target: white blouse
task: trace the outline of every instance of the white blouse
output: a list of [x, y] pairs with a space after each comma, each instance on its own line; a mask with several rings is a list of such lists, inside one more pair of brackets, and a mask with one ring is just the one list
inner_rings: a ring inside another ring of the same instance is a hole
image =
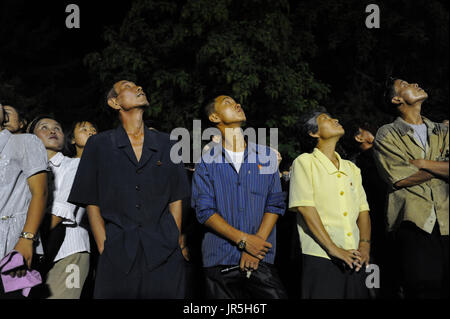
[[80, 207], [67, 202], [77, 170], [80, 160], [77, 158], [70, 158], [65, 156], [61, 153], [58, 153], [49, 160], [49, 167], [53, 174], [53, 200], [49, 208], [48, 213], [58, 216], [64, 219], [63, 223], [66, 225], [66, 233], [65, 238], [59, 251], [55, 258], [55, 262], [66, 257], [79, 252], [90, 252], [90, 245], [88, 231], [84, 228], [80, 226], [81, 221], [85, 212], [85, 208]]

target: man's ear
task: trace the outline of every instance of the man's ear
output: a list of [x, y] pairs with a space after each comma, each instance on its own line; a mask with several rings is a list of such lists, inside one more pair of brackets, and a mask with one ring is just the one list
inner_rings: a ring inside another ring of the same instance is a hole
[[215, 113], [210, 114], [208, 118], [209, 118], [209, 119], [212, 123], [216, 123], [216, 124], [221, 122], [221, 120], [218, 115], [214, 112]]
[[311, 131], [307, 133], [309, 134], [309, 135], [314, 138], [319, 138], [320, 136], [319, 137], [318, 132], [314, 133], [312, 133]]
[[355, 134], [354, 139], [359, 143], [363, 143], [364, 141], [364, 140], [361, 136], [360, 134], [356, 135]]
[[119, 104], [118, 103], [116, 98], [112, 98], [108, 99], [108, 105], [112, 108], [116, 110], [120, 110], [121, 108]]
[[402, 98], [398, 96], [394, 96], [391, 101], [392, 104], [399, 105], [404, 103], [404, 102], [403, 98]]

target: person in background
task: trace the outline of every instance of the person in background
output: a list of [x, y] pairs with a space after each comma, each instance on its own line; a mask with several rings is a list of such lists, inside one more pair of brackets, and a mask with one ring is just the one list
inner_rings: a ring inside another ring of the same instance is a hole
[[16, 107], [9, 105], [4, 105], [3, 108], [8, 120], [5, 124], [4, 122], [4, 128], [8, 130], [13, 134], [20, 134], [25, 132], [26, 131], [27, 123], [24, 112], [20, 108], [16, 106]]
[[[277, 252], [275, 258], [274, 265], [277, 267], [280, 278], [287, 292], [289, 299], [301, 299], [301, 248], [299, 236], [297, 229], [296, 217], [296, 213], [288, 209], [283, 216], [280, 216], [277, 222]], [[278, 164], [280, 168], [280, 173], [279, 173], [282, 190], [285, 194], [289, 194], [290, 172], [289, 164], [281, 166], [282, 160], [281, 154], [277, 150]], [[288, 199], [286, 195], [286, 206], [288, 206]], [[285, 170], [281, 170], [282, 166]]]
[[410, 83], [401, 79], [391, 78], [386, 82], [385, 99], [386, 106], [399, 115], [395, 121], [381, 127], [376, 134], [374, 150], [376, 162], [380, 175], [388, 185], [388, 199], [387, 216], [389, 231], [393, 231], [397, 244], [396, 250], [398, 257], [396, 261], [405, 298], [448, 298], [449, 277], [449, 190], [448, 186], [449, 168], [449, 128], [443, 124], [433, 122], [421, 115], [422, 105], [429, 95], [416, 83]]
[[[276, 154], [267, 147], [245, 141], [241, 128], [246, 119], [243, 109], [232, 97], [221, 95], [206, 103], [205, 112], [208, 120], [220, 130], [222, 138], [220, 143], [203, 153], [200, 161], [196, 166], [192, 186], [192, 206], [196, 211], [198, 221], [206, 226], [207, 230], [202, 243], [203, 266], [206, 279], [206, 298], [215, 299], [232, 299], [251, 298], [274, 299], [286, 298], [286, 294], [273, 264], [276, 250], [276, 221], [285, 211], [284, 195], [281, 190]], [[262, 154], [269, 158], [269, 163], [261, 161]], [[211, 156], [217, 160], [212, 160]]]
[[303, 257], [302, 282], [302, 299], [364, 299], [369, 297], [369, 291], [365, 284], [366, 273], [364, 267], [370, 265], [371, 225], [368, 206], [359, 168], [350, 161], [342, 159], [335, 150], [338, 142], [345, 132], [338, 120], [333, 118], [323, 110], [317, 110], [305, 114], [301, 120], [304, 146], [314, 146], [313, 152], [302, 154], [294, 160], [290, 183], [289, 208], [298, 212], [297, 218]]
[[[35, 136], [28, 134], [13, 135], [9, 130], [5, 129], [3, 124], [7, 119], [6, 112], [0, 103], [0, 225], [0, 260], [13, 250], [18, 251], [24, 258], [26, 266], [30, 269], [35, 258], [33, 256], [38, 238], [37, 233], [44, 215], [47, 196], [47, 154], [41, 141]], [[0, 280], [0, 298], [21, 298], [20, 292], [4, 293], [2, 282]], [[10, 275], [22, 277], [27, 269], [20, 269]]]
[[[42, 115], [33, 120], [28, 129], [42, 141], [46, 149], [49, 160], [48, 164], [52, 174], [51, 190], [53, 195], [49, 203], [47, 213], [51, 214], [50, 227], [50, 234], [58, 227], [66, 229], [59, 245], [54, 242], [54, 236], [49, 236], [46, 251], [50, 256], [45, 256], [50, 264], [45, 280], [48, 290], [48, 296], [44, 295], [39, 297], [46, 297], [50, 299], [79, 299], [89, 270], [89, 260], [90, 246], [88, 232], [80, 224], [86, 209], [72, 204], [67, 201], [79, 163], [79, 158], [71, 158], [63, 155], [62, 151], [64, 147], [65, 139], [60, 123], [48, 115]], [[67, 284], [75, 266], [78, 276], [72, 286]], [[52, 250], [48, 247], [57, 247]], [[72, 270], [68, 272], [69, 266]]]
[[377, 170], [374, 155], [374, 142], [375, 138], [372, 132], [377, 132], [367, 121], [362, 124], [353, 120], [345, 124], [346, 133], [344, 138], [345, 142], [344, 146], [357, 167], [361, 169], [362, 183], [367, 196], [367, 200], [371, 210], [370, 212], [372, 225], [372, 242], [371, 249], [372, 263], [376, 264], [382, 271], [380, 278], [380, 287], [373, 291], [377, 297], [390, 299], [398, 297], [399, 285], [392, 266], [391, 260], [395, 258], [395, 251], [393, 243], [393, 238], [390, 238], [387, 229], [386, 211], [387, 191], [387, 187]]
[[[81, 158], [88, 139], [92, 136], [97, 134], [98, 130], [97, 126], [93, 122], [86, 120], [78, 120], [73, 122], [70, 130], [67, 134], [67, 145], [69, 157], [76, 158]], [[91, 250], [90, 253], [89, 273], [85, 281], [84, 287], [80, 299], [89, 299], [93, 296], [95, 277], [95, 270], [98, 260], [98, 250]], [[90, 246], [95, 246], [95, 240], [91, 229], [89, 223], [87, 214], [83, 214], [82, 221], [78, 224], [83, 228], [87, 229], [89, 234]]]
[[69, 156], [75, 158], [81, 158], [83, 151], [88, 139], [93, 135], [96, 135], [98, 130], [96, 125], [88, 121], [82, 120], [81, 121], [77, 121], [73, 123], [72, 127], [67, 136], [69, 152], [70, 152]]

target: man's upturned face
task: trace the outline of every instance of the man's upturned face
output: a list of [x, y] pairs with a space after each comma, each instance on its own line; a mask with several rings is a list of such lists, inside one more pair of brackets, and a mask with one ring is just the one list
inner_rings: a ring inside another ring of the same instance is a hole
[[129, 81], [123, 80], [125, 81], [120, 81], [115, 84], [114, 88], [118, 96], [117, 95], [116, 101], [124, 110], [128, 110], [137, 107], [143, 107], [149, 105], [146, 95], [143, 91], [142, 87], [138, 86], [134, 83]]
[[61, 151], [63, 149], [64, 141], [64, 136], [61, 125], [56, 121], [52, 119], [42, 118], [36, 125], [33, 133], [42, 141], [46, 149], [51, 150], [57, 152]]
[[246, 121], [246, 117], [241, 105], [235, 102], [234, 99], [228, 96], [220, 96], [215, 99], [215, 113], [220, 120], [223, 124], [228, 125], [235, 123], [241, 123]]
[[344, 129], [337, 119], [335, 119], [331, 118], [328, 114], [324, 113], [323, 113], [317, 117], [318, 129], [319, 127], [317, 134], [320, 138], [324, 139], [328, 139], [334, 137], [340, 137], [344, 135], [345, 133]]
[[409, 83], [401, 79], [397, 79], [394, 83], [395, 92], [400, 99], [400, 103], [402, 103], [402, 99], [406, 104], [411, 105], [420, 101], [424, 101], [428, 96], [426, 92], [416, 83]]

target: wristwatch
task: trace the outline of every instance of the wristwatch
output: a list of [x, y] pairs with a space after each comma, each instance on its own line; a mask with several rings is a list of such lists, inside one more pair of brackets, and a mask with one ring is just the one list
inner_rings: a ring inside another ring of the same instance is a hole
[[246, 241], [244, 240], [240, 240], [242, 241], [239, 241], [238, 245], [238, 249], [242, 251], [244, 251], [246, 247]]
[[36, 234], [34, 234], [30, 232], [22, 232], [19, 237], [20, 238], [28, 239], [29, 240], [36, 241], [37, 239], [35, 235]]

